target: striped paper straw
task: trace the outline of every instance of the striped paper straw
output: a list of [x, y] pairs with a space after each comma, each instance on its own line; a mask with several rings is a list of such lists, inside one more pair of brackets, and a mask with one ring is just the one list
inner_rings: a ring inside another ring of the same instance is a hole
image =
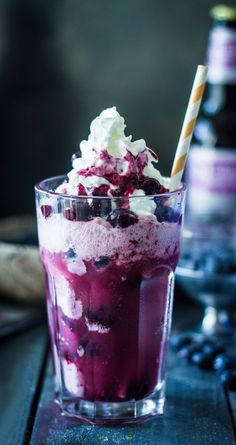
[[207, 67], [203, 65], [198, 65], [192, 89], [184, 120], [178, 144], [171, 173], [170, 182], [169, 187], [171, 191], [175, 190], [179, 187], [183, 173], [190, 144], [201, 102], [205, 87], [206, 80], [207, 74]]

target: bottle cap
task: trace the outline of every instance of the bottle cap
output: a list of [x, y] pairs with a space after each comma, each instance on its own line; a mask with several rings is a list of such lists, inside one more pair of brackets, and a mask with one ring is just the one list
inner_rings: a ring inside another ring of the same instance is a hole
[[236, 7], [234, 6], [226, 5], [220, 4], [222, 5], [217, 5], [210, 9], [210, 15], [213, 19], [217, 20], [228, 21], [236, 21]]

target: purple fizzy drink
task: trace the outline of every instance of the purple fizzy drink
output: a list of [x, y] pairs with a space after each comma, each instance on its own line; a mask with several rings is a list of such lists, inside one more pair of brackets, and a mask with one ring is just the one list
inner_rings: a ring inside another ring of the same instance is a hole
[[[73, 157], [73, 170], [66, 177], [58, 177], [43, 181], [36, 186], [37, 216], [41, 258], [45, 269], [47, 302], [57, 394], [63, 412], [94, 423], [107, 422], [134, 422], [150, 416], [163, 413], [167, 349], [171, 318], [174, 273], [179, 256], [179, 247], [185, 194], [184, 187], [174, 192], [168, 192], [168, 183], [151, 164], [157, 160], [142, 140], [133, 142], [128, 138], [124, 139], [120, 126], [125, 125], [115, 109], [110, 109], [91, 124], [92, 137], [80, 144], [82, 157]], [[99, 149], [95, 135], [100, 135], [101, 125], [105, 132], [109, 149]], [[86, 158], [84, 144], [91, 153]], [[123, 145], [114, 140], [115, 136], [123, 141]]]

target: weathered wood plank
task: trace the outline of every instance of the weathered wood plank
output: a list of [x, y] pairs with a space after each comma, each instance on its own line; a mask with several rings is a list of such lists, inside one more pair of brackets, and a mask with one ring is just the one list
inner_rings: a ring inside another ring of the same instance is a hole
[[4, 339], [0, 344], [0, 409], [1, 413], [0, 418], [0, 445], [23, 445], [27, 426], [30, 418], [30, 414], [35, 392], [37, 387], [39, 375], [41, 370], [47, 342], [47, 331], [45, 325], [43, 325]]
[[228, 445], [235, 445], [234, 434], [230, 415], [222, 388], [218, 386], [213, 375], [209, 372], [200, 370], [177, 360], [175, 355], [171, 353], [167, 395], [168, 401], [165, 416], [147, 422], [141, 425], [120, 427], [97, 427], [82, 425], [73, 420], [61, 416], [58, 407], [53, 401], [53, 386], [51, 368], [49, 368], [44, 385], [30, 445], [93, 445], [97, 444], [122, 445], [132, 444], [137, 445]]

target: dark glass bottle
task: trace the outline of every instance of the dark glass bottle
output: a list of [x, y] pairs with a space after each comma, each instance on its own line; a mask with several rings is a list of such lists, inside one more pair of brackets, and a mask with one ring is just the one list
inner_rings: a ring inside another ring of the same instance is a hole
[[219, 217], [236, 211], [236, 7], [217, 5], [210, 11], [213, 21], [209, 36], [207, 54], [208, 76], [206, 89], [196, 126], [188, 159], [186, 176], [189, 188], [188, 201], [188, 210], [191, 215], [206, 215], [211, 218]]

